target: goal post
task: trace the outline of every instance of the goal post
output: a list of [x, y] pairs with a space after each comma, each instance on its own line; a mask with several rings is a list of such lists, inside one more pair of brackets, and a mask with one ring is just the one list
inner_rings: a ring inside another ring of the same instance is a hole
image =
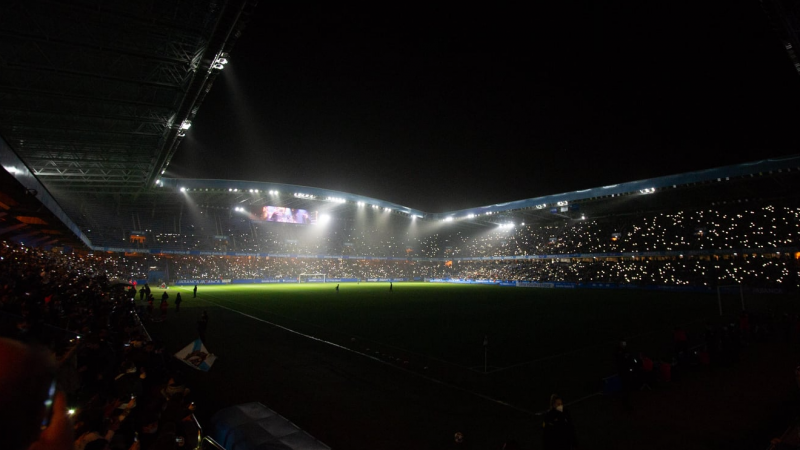
[[739, 284], [735, 285], [727, 285], [717, 286], [718, 302], [719, 311], [719, 315], [722, 316], [723, 314], [722, 298], [723, 292], [728, 293], [732, 293], [734, 294], [738, 292], [741, 304], [741, 310], [744, 311], [745, 309], [745, 303], [743, 291], [743, 286]]
[[303, 273], [298, 275], [298, 283], [319, 282], [326, 282], [327, 278], [326, 279], [326, 274], [322, 273]]

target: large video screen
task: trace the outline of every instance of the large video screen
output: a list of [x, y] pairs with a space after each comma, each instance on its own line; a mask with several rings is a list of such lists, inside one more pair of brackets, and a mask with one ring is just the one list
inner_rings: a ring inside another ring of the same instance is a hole
[[264, 206], [262, 209], [261, 220], [271, 222], [289, 223], [298, 224], [314, 224], [316, 221], [316, 212], [310, 214], [307, 210], [284, 207], [270, 206]]

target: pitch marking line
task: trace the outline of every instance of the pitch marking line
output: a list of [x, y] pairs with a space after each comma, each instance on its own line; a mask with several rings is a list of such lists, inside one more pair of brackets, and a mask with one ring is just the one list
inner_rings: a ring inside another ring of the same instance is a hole
[[[255, 309], [262, 313], [272, 316], [279, 317], [294, 322], [312, 327], [318, 329], [339, 334], [346, 334], [351, 337], [354, 337], [363, 342], [376, 344], [384, 347], [413, 355], [452, 366], [464, 370], [472, 370], [472, 369], [454, 362], [442, 359], [437, 357], [424, 354], [411, 350], [394, 346], [380, 341], [354, 334], [353, 335], [310, 322], [270, 311], [262, 310], [254, 306], [244, 304], [231, 300], [225, 299], [224, 301], [247, 308]], [[212, 295], [206, 296], [217, 299], [219, 298]], [[482, 371], [478, 373], [484, 373]]]
[[[315, 341], [335, 347], [367, 358], [393, 368], [422, 378], [434, 383], [471, 394], [482, 399], [522, 412], [529, 415], [536, 415], [535, 412], [525, 409], [495, 398], [430, 377], [411, 370], [400, 367], [372, 356], [349, 348], [344, 346], [309, 335], [288, 328], [268, 321], [219, 304], [215, 302], [207, 300], [198, 297], [196, 298], [216, 306], [286, 331], [306, 338]], [[179, 288], [184, 291], [191, 292], [187, 289]]]
[[[562, 353], [547, 356], [533, 360], [522, 362], [488, 371], [489, 374], [504, 371], [510, 369], [533, 364], [544, 361], [580, 352], [594, 348], [609, 345], [620, 341], [618, 340], [612, 340]], [[622, 337], [623, 340], [629, 340], [657, 333], [662, 333], [669, 330], [655, 330], [635, 335]], [[680, 326], [684, 328], [704, 321], [706, 319], [699, 319], [701, 320], [692, 321]]]

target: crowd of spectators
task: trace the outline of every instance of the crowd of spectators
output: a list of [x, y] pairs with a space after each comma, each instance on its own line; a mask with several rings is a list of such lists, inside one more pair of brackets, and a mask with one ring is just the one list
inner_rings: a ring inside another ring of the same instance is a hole
[[[388, 215], [372, 228], [349, 219], [334, 220], [324, 228], [252, 221], [242, 215], [219, 211], [185, 216], [179, 219], [155, 216], [144, 241], [116, 242], [127, 247], [236, 252], [310, 256], [305, 258], [289, 257], [165, 256], [142, 254], [137, 257], [108, 256], [92, 263], [101, 270], [125, 272], [128, 279], [144, 279], [153, 267], [168, 271], [168, 279], [296, 279], [301, 273], [324, 273], [330, 278], [457, 278], [540, 281], [602, 282], [643, 285], [713, 286], [739, 283], [762, 287], [796, 288], [798, 284], [797, 253], [800, 236], [800, 208], [767, 204], [757, 205], [744, 203], [668, 213], [656, 212], [620, 215], [584, 220], [556, 219], [493, 229], [445, 225], [409, 227], [407, 218]], [[464, 261], [459, 258], [490, 257], [523, 257], [543, 254], [565, 256], [546, 260]], [[660, 256], [612, 256], [629, 252], [665, 252]], [[101, 229], [104, 216], [93, 217], [94, 229]], [[365, 260], [356, 257], [400, 258], [404, 260]], [[129, 231], [120, 229], [112, 233], [123, 240]], [[578, 257], [574, 254], [605, 254], [610, 256]], [[336, 259], [316, 258], [322, 255], [343, 256]], [[424, 262], [424, 257], [445, 260]]]
[[[56, 380], [60, 392], [66, 393], [66, 404], [72, 413], [73, 430], [67, 430], [71, 440], [65, 448], [52, 442], [43, 448], [86, 450], [115, 449], [157, 450], [194, 447], [197, 438], [190, 393], [183, 380], [179, 367], [175, 367], [161, 344], [151, 340], [135, 312], [134, 289], [114, 281], [129, 274], [117, 270], [119, 261], [110, 255], [82, 256], [21, 246], [7, 242], [0, 243], [0, 353], [17, 348], [13, 342], [21, 342], [33, 348], [45, 349], [49, 359], [57, 368], [47, 381]], [[7, 364], [0, 368], [0, 378], [5, 379], [9, 373], [24, 374], [36, 370], [34, 363], [21, 366]], [[3, 436], [20, 436], [11, 449], [25, 449], [29, 443], [17, 430], [4, 429]], [[10, 382], [0, 386], [0, 396], [6, 398], [19, 388]], [[65, 412], [64, 397], [60, 396], [54, 415]], [[29, 392], [23, 403], [37, 397]], [[7, 428], [20, 421], [13, 421], [2, 425]], [[4, 403], [3, 410], [13, 411], [10, 405]], [[48, 386], [40, 386], [45, 393]]]
[[[366, 260], [362, 259], [267, 257], [243, 256], [144, 255], [138, 256], [112, 256], [104, 254], [92, 260], [110, 265], [124, 273], [124, 279], [146, 279], [148, 266], [169, 274], [169, 280], [215, 280], [248, 279], [297, 280], [301, 274], [324, 274], [329, 278], [344, 278], [367, 280], [373, 278], [418, 279], [451, 278], [477, 280], [589, 283], [613, 283], [638, 286], [693, 286], [705, 288], [740, 284], [756, 288], [776, 288], [792, 290], [800, 288], [800, 262], [793, 253], [771, 253], [712, 256], [654, 257], [606, 257], [479, 261]], [[112, 265], [109, 259], [116, 259]]]
[[[800, 207], [743, 204], [674, 212], [649, 212], [581, 219], [549, 217], [524, 223], [519, 219], [514, 227], [465, 227], [456, 222], [439, 226], [421, 223], [411, 227], [407, 217], [390, 216], [371, 224], [341, 217], [322, 227], [252, 221], [243, 215], [220, 212], [168, 220], [157, 216], [137, 230], [113, 224], [115, 217], [101, 214], [80, 214], [75, 218], [95, 245], [128, 248], [291, 254], [390, 257], [420, 257], [424, 258], [505, 256], [552, 254], [626, 252], [678, 252], [741, 249], [759, 251], [797, 246], [800, 235]], [[499, 222], [515, 221], [512, 216]]]

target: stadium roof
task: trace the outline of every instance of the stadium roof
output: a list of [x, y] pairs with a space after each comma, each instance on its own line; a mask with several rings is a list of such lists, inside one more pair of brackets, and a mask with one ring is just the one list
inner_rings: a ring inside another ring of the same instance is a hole
[[106, 192], [133, 193], [146, 189], [167, 166], [199, 108], [256, 4], [256, 0], [162, 0], [148, 3], [98, 0], [11, 0], [0, 2], [0, 133], [25, 162], [35, 176], [52, 191], [89, 192], [100, 189]]
[[703, 184], [732, 182], [744, 178], [751, 178], [785, 172], [792, 173], [800, 170], [800, 155], [775, 159], [767, 159], [753, 162], [624, 183], [476, 207], [461, 210], [435, 213], [427, 212], [390, 202], [361, 195], [327, 189], [277, 183], [248, 181], [162, 178], [158, 181], [159, 189], [182, 190], [199, 193], [230, 193], [238, 196], [245, 192], [268, 194], [278, 191], [275, 201], [287, 207], [287, 197], [313, 201], [373, 205], [380, 208], [390, 208], [393, 212], [436, 220], [471, 218], [523, 210], [550, 210], [554, 208], [566, 207], [572, 204], [610, 198], [645, 195]]
[[57, 202], [27, 167], [2, 139], [0, 139], [0, 162], [4, 170], [0, 170], [0, 239], [8, 239], [22, 244], [35, 246], [66, 245], [74, 247], [91, 246], [91, 242], [68, 216]]

